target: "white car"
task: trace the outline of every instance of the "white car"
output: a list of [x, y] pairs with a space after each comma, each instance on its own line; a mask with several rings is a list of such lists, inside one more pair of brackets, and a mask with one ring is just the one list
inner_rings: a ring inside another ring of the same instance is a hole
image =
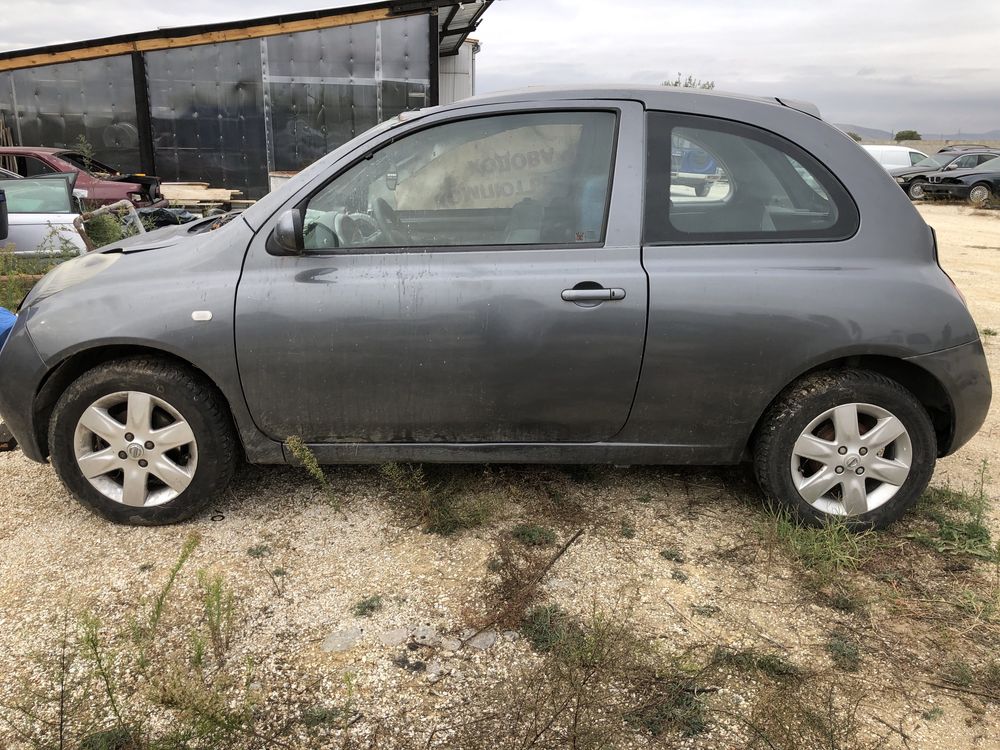
[[888, 170], [903, 167], [910, 167], [927, 158], [927, 154], [909, 147], [888, 145], [863, 145], [862, 147], [872, 155], [878, 163]]
[[15, 256], [61, 256], [82, 254], [87, 250], [83, 240], [73, 221], [78, 217], [73, 198], [73, 185], [75, 181], [75, 173], [57, 174], [34, 178], [22, 178], [5, 170], [0, 170], [0, 189], [5, 195], [8, 213], [8, 233], [6, 239], [0, 242], [0, 247], [12, 246]]

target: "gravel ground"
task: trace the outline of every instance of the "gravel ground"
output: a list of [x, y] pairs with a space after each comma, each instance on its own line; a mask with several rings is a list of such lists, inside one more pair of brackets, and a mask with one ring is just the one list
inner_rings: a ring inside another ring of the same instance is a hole
[[[640, 468], [584, 471], [547, 468], [441, 469], [441, 476], [467, 479], [496, 509], [489, 524], [448, 537], [427, 534], [399, 506], [399, 496], [374, 468], [334, 468], [328, 476], [344, 510], [335, 510], [302, 472], [288, 468], [248, 468], [216, 506], [185, 525], [158, 529], [116, 527], [90, 514], [67, 495], [48, 466], [35, 465], [16, 452], [0, 457], [0, 708], [23, 694], [23, 680], [39, 680], [38, 656], [53, 653], [67, 619], [91, 611], [102, 621], [111, 649], [124, 648], [131, 621], [144, 615], [192, 532], [200, 538], [163, 616], [164, 639], [200, 621], [197, 569], [223, 576], [236, 598], [230, 664], [255, 663], [250, 686], [278, 724], [286, 705], [350, 706], [351, 732], [370, 738], [376, 727], [387, 727], [395, 743], [412, 735], [422, 747], [435, 726], [434, 745], [447, 746], [456, 722], [483, 714], [506, 686], [515, 685], [542, 662], [522, 635], [499, 628], [460, 648], [458, 640], [483, 621], [491, 560], [504, 533], [524, 520], [552, 527], [563, 541], [579, 527], [586, 531], [556, 564], [543, 587], [547, 600], [585, 618], [596, 612], [626, 613], [636, 634], [674, 653], [716, 645], [777, 651], [796, 664], [832, 669], [825, 644], [833, 631], [865, 632], [869, 646], [855, 680], [862, 688], [862, 738], [884, 738], [888, 748], [1000, 748], [998, 706], [910, 679], [920, 662], [940, 659], [941, 641], [885, 619], [878, 607], [865, 618], [821, 606], [802, 585], [800, 570], [780, 551], [760, 541], [767, 519], [744, 469], [678, 471]], [[1000, 216], [930, 205], [920, 210], [938, 231], [943, 264], [963, 290], [980, 326], [1000, 329]], [[996, 460], [1000, 430], [1000, 409], [995, 402], [984, 430], [962, 452], [941, 462], [933, 483], [972, 487], [982, 459]], [[664, 738], [665, 747], [737, 748], [746, 738], [739, 722], [719, 718], [694, 738]], [[715, 677], [717, 705], [739, 706], [761, 686], [731, 671]], [[296, 726], [285, 734], [289, 747], [326, 747], [340, 724], [332, 728]], [[369, 617], [354, 614], [358, 601], [377, 594], [383, 605]], [[1000, 339], [987, 339], [991, 369], [1000, 383]], [[649, 747], [650, 740], [625, 732], [615, 747]], [[20, 747], [11, 727], [0, 723], [0, 747]], [[1000, 492], [996, 467], [986, 489], [994, 499]], [[994, 534], [1000, 534], [1000, 513], [993, 502], [990, 519]], [[906, 661], [899, 662], [891, 644], [906, 640]], [[664, 548], [677, 550], [681, 561], [664, 560]], [[935, 705], [944, 710], [940, 718], [925, 718]]]

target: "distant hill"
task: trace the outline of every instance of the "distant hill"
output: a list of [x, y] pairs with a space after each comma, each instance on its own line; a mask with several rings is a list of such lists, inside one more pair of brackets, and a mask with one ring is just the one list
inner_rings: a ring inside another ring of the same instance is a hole
[[[1000, 140], [1000, 128], [988, 132], [974, 133], [946, 134], [925, 131], [918, 129], [925, 139], [932, 140], [973, 142], [978, 141], [993, 141]], [[892, 139], [893, 133], [887, 131], [849, 124], [836, 124], [835, 126], [845, 132], [852, 132], [856, 133], [866, 140], [879, 141]]]

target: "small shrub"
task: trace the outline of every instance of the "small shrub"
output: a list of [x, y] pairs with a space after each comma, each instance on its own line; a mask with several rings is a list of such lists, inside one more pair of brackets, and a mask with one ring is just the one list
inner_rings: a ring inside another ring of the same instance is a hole
[[533, 649], [540, 653], [549, 653], [556, 644], [564, 640], [572, 621], [569, 615], [558, 605], [553, 604], [535, 607], [529, 611], [521, 626], [521, 633], [531, 644]]
[[678, 549], [672, 547], [668, 547], [660, 550], [660, 556], [667, 560], [682, 564], [685, 562], [685, 561], [681, 553]]
[[449, 536], [460, 531], [480, 527], [495, 516], [498, 504], [496, 497], [489, 492], [481, 493], [469, 492], [467, 487], [458, 481], [432, 483], [428, 479], [422, 465], [390, 463], [380, 466], [381, 473], [396, 493], [397, 508], [408, 515], [415, 517], [428, 533]]
[[856, 642], [843, 634], [834, 635], [827, 641], [826, 650], [837, 667], [843, 671], [856, 672], [860, 668], [861, 658], [860, 650]]
[[306, 470], [319, 486], [331, 507], [339, 511], [341, 507], [340, 500], [333, 491], [325, 474], [316, 457], [300, 437], [296, 436], [287, 436], [286, 444], [293, 456]]
[[88, 237], [96, 248], [100, 248], [121, 241], [125, 235], [121, 221], [111, 213], [105, 213], [94, 217], [86, 221], [84, 226]]
[[974, 683], [974, 674], [971, 666], [963, 660], [958, 659], [948, 663], [941, 669], [941, 677], [945, 680], [959, 687], [968, 688]]
[[370, 617], [377, 612], [381, 611], [384, 607], [383, 598], [379, 595], [370, 595], [358, 601], [352, 608], [353, 614], [357, 617]]
[[928, 721], [933, 721], [944, 716], [944, 711], [940, 706], [935, 706], [930, 709], [921, 712], [921, 717]]
[[680, 569], [676, 569], [671, 572], [671, 578], [681, 583], [685, 583], [690, 577]]
[[997, 336], [998, 332], [996, 329], [988, 327], [981, 329], [981, 333], [983, 337], [992, 337]]
[[636, 538], [637, 530], [631, 518], [623, 518], [620, 523], [620, 534], [623, 538], [630, 539]]
[[714, 652], [710, 662], [714, 666], [730, 667], [745, 672], [757, 672], [775, 679], [796, 678], [804, 675], [801, 669], [780, 655], [768, 653], [762, 653], [752, 650], [734, 650], [719, 646]]
[[517, 541], [527, 546], [546, 546], [553, 545], [556, 541], [556, 535], [554, 531], [548, 528], [532, 524], [519, 524], [512, 529], [511, 536]]

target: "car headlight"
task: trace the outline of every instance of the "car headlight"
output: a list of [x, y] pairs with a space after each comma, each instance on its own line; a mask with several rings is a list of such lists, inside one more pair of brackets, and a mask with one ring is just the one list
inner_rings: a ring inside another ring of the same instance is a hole
[[906, 179], [902, 177], [895, 177], [895, 181], [900, 184], [904, 184], [906, 181]]
[[63, 262], [54, 268], [37, 283], [22, 304], [23, 308], [37, 303], [57, 293], [91, 278], [107, 268], [123, 256], [119, 253], [92, 253]]

